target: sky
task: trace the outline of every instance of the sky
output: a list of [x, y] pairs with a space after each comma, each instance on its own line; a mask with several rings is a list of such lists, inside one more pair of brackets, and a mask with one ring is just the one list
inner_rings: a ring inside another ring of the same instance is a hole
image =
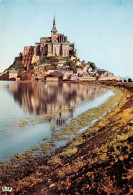
[[74, 43], [78, 51], [78, 57], [82, 60], [94, 62], [98, 68], [107, 70], [113, 73], [117, 76], [124, 76], [133, 77], [133, 0], [0, 0], [0, 72], [4, 71], [7, 68], [13, 63], [14, 57], [18, 56], [20, 52], [23, 52], [24, 46], [28, 46], [35, 45], [35, 42], [40, 42], [40, 37], [51, 36], [51, 31], [53, 23], [54, 14], [55, 12], [56, 25], [58, 32], [68, 36], [68, 40], [72, 43]]

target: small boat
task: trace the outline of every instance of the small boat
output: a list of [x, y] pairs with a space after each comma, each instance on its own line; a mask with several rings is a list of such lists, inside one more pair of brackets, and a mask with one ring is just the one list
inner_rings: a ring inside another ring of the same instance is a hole
[[2, 187], [2, 192], [12, 192], [12, 187]]

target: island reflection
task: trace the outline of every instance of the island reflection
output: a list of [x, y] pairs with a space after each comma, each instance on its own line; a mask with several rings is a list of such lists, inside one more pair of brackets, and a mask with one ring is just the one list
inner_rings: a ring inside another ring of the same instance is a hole
[[[13, 83], [9, 85], [9, 91], [13, 94], [15, 102], [19, 102], [19, 105], [23, 108], [24, 112], [29, 113], [31, 113], [37, 115], [45, 114], [49, 114], [48, 120], [49, 120], [52, 132], [57, 127], [65, 125], [67, 120], [71, 118], [73, 118], [73, 113], [76, 107], [80, 104], [87, 100], [88, 101], [100, 96], [104, 93], [106, 93], [107, 89], [102, 87], [97, 87], [71, 83], [58, 83], [50, 82], [46, 84], [41, 82], [22, 82], [18, 83]], [[52, 114], [55, 114], [53, 117]], [[54, 113], [58, 112], [57, 114]]]

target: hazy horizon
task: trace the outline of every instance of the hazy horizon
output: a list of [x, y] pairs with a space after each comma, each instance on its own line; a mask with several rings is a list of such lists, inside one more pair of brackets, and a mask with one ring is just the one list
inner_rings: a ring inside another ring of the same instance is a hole
[[79, 58], [82, 60], [94, 62], [98, 68], [108, 70], [116, 75], [133, 77], [133, 0], [57, 0], [31, 0], [0, 0], [0, 72], [1, 72], [8, 68], [14, 62], [14, 57], [18, 56], [20, 52], [23, 52], [24, 45], [25, 46], [35, 45], [35, 42], [40, 42], [40, 37], [51, 36], [51, 32], [53, 21], [54, 13], [55, 11], [56, 22], [56, 26], [59, 33], [64, 33], [70, 42], [74, 42], [77, 49]]

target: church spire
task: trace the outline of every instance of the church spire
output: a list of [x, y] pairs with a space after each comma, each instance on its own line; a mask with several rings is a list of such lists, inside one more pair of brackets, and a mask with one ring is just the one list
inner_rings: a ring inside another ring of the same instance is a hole
[[56, 26], [55, 21], [55, 13], [54, 15], [53, 26], [53, 27]]
[[58, 42], [57, 39], [58, 36], [56, 27], [55, 18], [55, 14], [54, 14], [53, 27], [51, 31], [51, 37], [52, 43]]
[[57, 31], [56, 27], [55, 18], [55, 13], [54, 15], [53, 26], [52, 31]]
[[55, 13], [54, 15], [53, 26], [52, 31], [57, 31], [55, 21]]

